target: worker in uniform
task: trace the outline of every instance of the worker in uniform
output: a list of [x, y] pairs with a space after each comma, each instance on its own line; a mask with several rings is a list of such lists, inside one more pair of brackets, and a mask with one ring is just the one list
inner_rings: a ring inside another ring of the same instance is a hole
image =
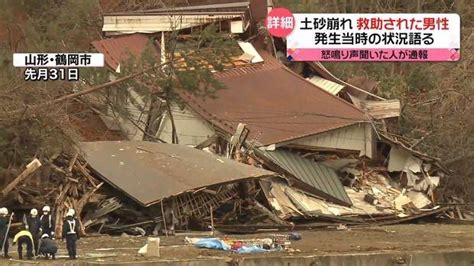
[[29, 260], [33, 258], [33, 250], [35, 249], [33, 241], [33, 237], [30, 231], [26, 230], [26, 228], [23, 228], [22, 230], [15, 235], [13, 241], [13, 245], [18, 244], [18, 251], [19, 259], [22, 260], [23, 258], [23, 244], [24, 246], [25, 244], [27, 253], [26, 252], [27, 258]]
[[75, 213], [74, 209], [69, 209], [66, 214], [63, 224], [62, 238], [66, 238], [66, 246], [68, 251], [69, 257], [69, 259], [76, 259], [76, 241], [80, 238], [79, 234], [80, 230], [80, 225], [78, 220], [74, 217]]
[[51, 213], [51, 210], [49, 206], [44, 206], [42, 209], [43, 213], [40, 217], [40, 234], [48, 234], [53, 240], [55, 236], [54, 230], [55, 232], [55, 220]]
[[41, 239], [39, 241], [39, 249], [38, 247], [39, 253], [40, 255], [44, 255], [47, 260], [50, 255], [54, 261], [55, 258], [55, 255], [58, 249], [56, 242], [49, 237], [49, 235], [45, 234], [44, 233], [41, 237]]
[[34, 245], [36, 248], [34, 251], [36, 257], [38, 252], [37, 252], [39, 233], [40, 235], [40, 220], [38, 216], [38, 210], [34, 208], [30, 210], [30, 215], [29, 215], [25, 218], [24, 223], [25, 227], [29, 230], [33, 237]]
[[8, 213], [8, 209], [4, 207], [3, 207], [1, 208], [0, 209], [0, 247], [3, 251], [4, 258], [9, 258], [8, 251], [9, 251], [8, 232], [9, 220]]

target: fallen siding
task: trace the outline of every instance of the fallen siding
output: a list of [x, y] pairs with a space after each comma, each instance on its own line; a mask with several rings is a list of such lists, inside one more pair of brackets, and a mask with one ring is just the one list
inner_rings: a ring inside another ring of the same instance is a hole
[[372, 159], [375, 154], [375, 139], [372, 133], [371, 125], [367, 124], [357, 124], [332, 130], [327, 132], [278, 144], [277, 146], [296, 146], [309, 149], [320, 148], [325, 148], [340, 149], [360, 151], [360, 156], [364, 155]]

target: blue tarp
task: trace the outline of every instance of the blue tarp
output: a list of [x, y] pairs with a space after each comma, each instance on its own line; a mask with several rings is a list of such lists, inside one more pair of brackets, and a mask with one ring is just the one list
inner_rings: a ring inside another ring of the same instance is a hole
[[[231, 250], [231, 246], [226, 243], [218, 238], [205, 238], [198, 240], [195, 244], [196, 247], [201, 248], [213, 249], [220, 250], [224, 250], [226, 251]], [[264, 249], [260, 247], [254, 246], [243, 246], [233, 251], [239, 253], [257, 253], [270, 252], [271, 250]]]
[[230, 250], [231, 248], [230, 246], [223, 241], [217, 238], [207, 238], [199, 240], [195, 244], [195, 246], [201, 248], [215, 249], [220, 250]]
[[236, 253], [257, 253], [270, 252], [270, 250], [269, 250], [254, 246], [248, 247], [250, 246], [243, 246], [240, 248], [235, 250]]

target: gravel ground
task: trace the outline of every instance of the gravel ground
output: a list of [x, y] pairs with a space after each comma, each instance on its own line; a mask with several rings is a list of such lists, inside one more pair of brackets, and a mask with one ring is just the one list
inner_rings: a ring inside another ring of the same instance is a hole
[[[302, 240], [292, 242], [289, 251], [275, 252], [263, 254], [251, 254], [243, 255], [225, 251], [200, 249], [184, 244], [185, 234], [169, 237], [161, 237], [161, 245], [160, 249], [161, 259], [194, 259], [214, 257], [227, 258], [233, 258], [241, 256], [279, 256], [275, 254], [298, 256], [373, 252], [387, 253], [408, 252], [422, 252], [468, 250], [474, 250], [474, 225], [449, 225], [432, 224], [416, 225], [410, 224], [368, 228], [364, 228], [336, 231], [302, 231]], [[146, 243], [146, 237], [122, 236], [101, 236], [85, 237], [78, 241], [78, 252], [79, 258], [77, 262], [85, 261], [106, 262], [145, 261], [149, 259], [139, 255], [136, 251]], [[41, 265], [53, 264], [60, 265], [70, 263], [66, 259], [65, 243], [59, 241], [59, 252], [57, 261], [39, 259], [28, 262]], [[259, 233], [250, 235], [228, 235], [229, 238], [264, 238], [273, 233]], [[17, 264], [17, 262], [0, 259], [0, 265]], [[17, 259], [16, 246], [10, 248], [13, 259]], [[189, 233], [189, 237], [205, 237]], [[226, 236], [217, 233], [218, 238]]]

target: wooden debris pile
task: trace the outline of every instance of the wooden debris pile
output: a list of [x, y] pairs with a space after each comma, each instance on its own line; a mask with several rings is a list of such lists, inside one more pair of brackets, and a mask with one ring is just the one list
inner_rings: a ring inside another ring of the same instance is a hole
[[104, 184], [92, 177], [87, 169], [85, 161], [81, 158], [78, 152], [71, 156], [64, 154], [49, 162], [41, 163], [38, 159], [34, 159], [26, 168], [23, 172], [11, 181], [2, 191], [2, 202], [18, 213], [28, 213], [31, 208], [36, 208], [40, 211], [43, 206], [48, 205], [53, 209], [53, 213], [56, 218], [56, 236], [61, 237], [62, 220], [68, 208], [74, 208], [77, 214], [80, 218], [86, 204], [100, 201], [102, 196], [94, 193]]
[[177, 231], [196, 230], [207, 231], [216, 226], [238, 224], [265, 224], [270, 226], [274, 224], [289, 224], [273, 214], [267, 207], [256, 200], [261, 191], [254, 181], [245, 181], [221, 185], [216, 185], [182, 193], [176, 196], [165, 199], [149, 207], [144, 207], [126, 199], [108, 198], [95, 209], [84, 215], [83, 222], [85, 227], [92, 232], [115, 234], [125, 233], [130, 234], [173, 234]]

